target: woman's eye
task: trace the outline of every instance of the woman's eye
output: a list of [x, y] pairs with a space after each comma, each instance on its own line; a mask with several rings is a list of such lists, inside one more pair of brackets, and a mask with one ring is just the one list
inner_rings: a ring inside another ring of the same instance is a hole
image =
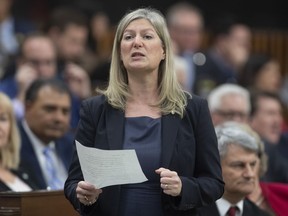
[[150, 35], [145, 35], [144, 38], [147, 39], [152, 39], [152, 36]]
[[125, 35], [124, 38], [125, 40], [129, 40], [133, 37], [130, 35]]

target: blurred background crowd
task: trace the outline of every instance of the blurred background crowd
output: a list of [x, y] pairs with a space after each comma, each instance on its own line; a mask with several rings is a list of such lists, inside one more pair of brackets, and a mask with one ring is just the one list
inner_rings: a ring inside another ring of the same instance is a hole
[[[155, 2], [83, 0], [79, 1], [25, 0], [0, 0], [0, 131], [2, 130], [1, 123], [8, 119], [14, 124], [14, 117], [20, 131], [19, 140], [9, 140], [14, 132], [7, 129], [7, 139], [0, 141], [0, 148], [1, 181], [6, 182], [7, 178], [1, 176], [12, 175], [1, 170], [19, 170], [18, 166], [31, 173], [44, 173], [41, 177], [30, 175], [34, 184], [19, 188], [26, 189], [47, 188], [49, 180], [45, 172], [44, 156], [37, 156], [41, 148], [37, 142], [51, 145], [54, 150], [54, 160], [59, 162], [58, 170], [61, 188], [66, 177], [72, 146], [74, 132], [77, 126], [81, 101], [96, 94], [95, 88], [102, 88], [106, 86], [109, 76], [110, 57], [115, 30], [118, 20], [127, 10], [142, 6], [152, 6], [160, 10], [166, 18], [175, 53], [175, 64], [179, 81], [184, 90], [207, 98], [215, 126], [226, 120], [232, 120], [247, 123], [256, 131], [263, 140], [269, 160], [266, 174], [261, 177], [261, 181], [288, 184], [288, 28], [286, 10], [280, 1], [256, 4], [246, 1], [223, 1], [223, 3], [203, 1], [183, 2], [170, 0]], [[15, 163], [9, 162], [3, 155], [6, 151], [4, 146], [14, 142], [19, 145], [11, 156]], [[28, 159], [32, 154], [35, 159]], [[64, 143], [58, 148], [58, 143]]]

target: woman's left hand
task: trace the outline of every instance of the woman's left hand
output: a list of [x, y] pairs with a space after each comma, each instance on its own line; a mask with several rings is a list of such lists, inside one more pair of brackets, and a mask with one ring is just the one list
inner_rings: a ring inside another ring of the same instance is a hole
[[164, 193], [168, 195], [174, 196], [178, 196], [181, 194], [182, 186], [182, 182], [180, 178], [177, 173], [177, 172], [164, 168], [160, 168], [154, 171], [160, 175], [160, 179], [161, 187], [162, 188]]

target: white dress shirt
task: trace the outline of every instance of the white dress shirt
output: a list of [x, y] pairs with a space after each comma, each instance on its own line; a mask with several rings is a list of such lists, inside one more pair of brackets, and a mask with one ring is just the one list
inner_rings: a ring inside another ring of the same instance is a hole
[[238, 211], [236, 212], [236, 216], [242, 216], [243, 212], [243, 208], [244, 202], [243, 200], [239, 201], [236, 205], [231, 204], [231, 203], [223, 198], [221, 198], [217, 200], [216, 203], [220, 216], [227, 216], [227, 213], [230, 207], [232, 206], [236, 206], [238, 207]]

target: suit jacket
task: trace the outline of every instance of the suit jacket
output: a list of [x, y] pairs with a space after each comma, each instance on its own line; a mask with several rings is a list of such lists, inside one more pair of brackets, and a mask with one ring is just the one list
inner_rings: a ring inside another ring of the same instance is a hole
[[[269, 214], [262, 210], [252, 202], [249, 200], [245, 198], [244, 201], [243, 211], [243, 215], [241, 216], [269, 216]], [[214, 204], [208, 206], [202, 207], [199, 210], [199, 216], [220, 216], [216, 203], [212, 203]]]
[[282, 132], [280, 139], [277, 145], [276, 145], [279, 152], [284, 158], [288, 158], [288, 132]]
[[[47, 185], [38, 160], [35, 152], [32, 145], [31, 141], [28, 136], [22, 125], [23, 124], [19, 124], [19, 128], [21, 136], [21, 152], [20, 167], [26, 171], [29, 175], [34, 183], [36, 184], [38, 190], [39, 189], [47, 189]], [[69, 134], [68, 134], [58, 140], [55, 140], [55, 144], [56, 152], [59, 157], [62, 161], [65, 166], [65, 167], [68, 171], [72, 158], [73, 150], [73, 136]]]
[[[27, 173], [23, 171], [18, 169], [19, 170], [10, 170], [13, 174], [19, 178], [29, 186], [30, 186], [32, 190], [34, 189], [38, 189], [34, 182], [30, 179], [30, 177]], [[12, 191], [12, 189], [1, 180], [0, 181], [0, 192], [8, 191]]]
[[262, 181], [271, 182], [275, 182], [288, 183], [288, 162], [287, 157], [283, 157], [282, 152], [286, 152], [284, 151], [286, 150], [278, 148], [280, 147], [280, 143], [276, 145], [274, 144], [268, 143], [267, 141], [263, 140], [263, 142], [265, 146], [265, 152], [267, 153], [268, 159], [268, 168], [265, 174], [261, 178]]
[[[193, 95], [193, 98], [188, 100], [187, 111], [183, 119], [175, 114], [163, 115], [161, 120], [162, 128], [161, 137], [162, 141], [161, 166], [177, 172], [182, 181], [182, 188], [181, 197], [174, 197], [166, 195], [162, 192], [162, 207], [164, 216], [172, 216], [197, 215], [196, 208], [205, 204], [210, 204], [222, 196], [224, 189], [224, 185], [222, 178], [221, 168], [216, 136], [209, 112], [206, 100]], [[76, 140], [86, 146], [109, 150], [122, 149], [125, 126], [125, 116], [124, 112], [114, 108], [108, 104], [104, 96], [93, 97], [83, 101], [80, 113], [80, 119], [76, 136]], [[96, 203], [90, 207], [80, 204], [76, 196], [75, 190], [79, 181], [84, 180], [76, 150], [73, 159], [65, 185], [64, 190], [66, 196], [77, 210], [81, 212], [81, 215], [116, 216], [118, 215], [119, 202], [121, 190], [121, 185], [110, 186], [104, 188]]]

